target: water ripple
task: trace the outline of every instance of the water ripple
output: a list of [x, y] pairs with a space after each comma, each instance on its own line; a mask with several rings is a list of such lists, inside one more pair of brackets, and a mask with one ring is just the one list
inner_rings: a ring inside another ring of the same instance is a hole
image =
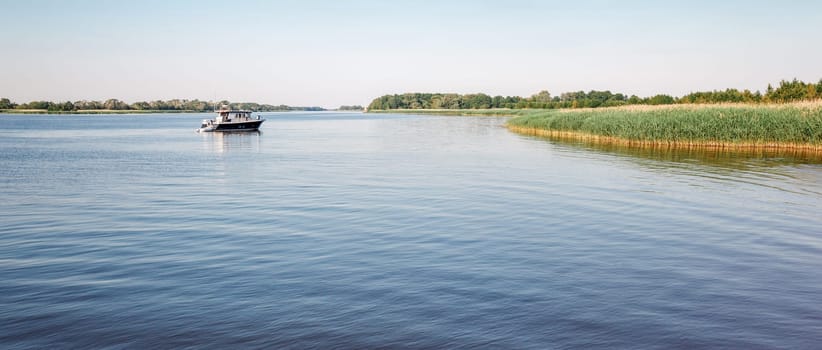
[[822, 219], [817, 214], [822, 192], [822, 168], [807, 159], [688, 153], [637, 152], [555, 142], [513, 134], [501, 127], [504, 118], [459, 118], [331, 113], [327, 114], [270, 114], [261, 134], [198, 134], [191, 132], [203, 115], [35, 117], [0, 116], [0, 347], [11, 348], [587, 348], [813, 348], [822, 341], [822, 230]]

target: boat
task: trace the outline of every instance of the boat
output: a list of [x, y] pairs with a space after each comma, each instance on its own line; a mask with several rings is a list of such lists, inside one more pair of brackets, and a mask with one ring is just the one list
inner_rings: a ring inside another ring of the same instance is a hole
[[199, 132], [232, 131], [257, 131], [261, 125], [265, 120], [258, 115], [254, 118], [252, 118], [252, 112], [244, 110], [236, 110], [222, 109], [217, 112], [218, 116], [214, 119], [206, 119], [202, 121], [201, 127], [196, 130]]

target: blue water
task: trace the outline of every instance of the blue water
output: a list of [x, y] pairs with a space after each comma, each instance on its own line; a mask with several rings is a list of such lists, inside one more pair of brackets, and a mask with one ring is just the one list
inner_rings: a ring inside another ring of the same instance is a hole
[[723, 156], [662, 152], [638, 153], [551, 141], [513, 134], [502, 127], [506, 119], [327, 113], [269, 114], [260, 134], [198, 134], [193, 131], [207, 115], [22, 116], [0, 115], [0, 348], [411, 348], [488, 348], [533, 349], [560, 348], [740, 348], [813, 349], [822, 345], [822, 164], [783, 156]]

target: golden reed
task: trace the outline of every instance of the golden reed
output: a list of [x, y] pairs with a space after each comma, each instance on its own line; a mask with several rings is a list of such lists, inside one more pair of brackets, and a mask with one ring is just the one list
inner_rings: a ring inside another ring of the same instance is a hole
[[564, 140], [577, 140], [587, 142], [634, 147], [653, 148], [686, 149], [700, 148], [711, 149], [740, 150], [798, 150], [822, 154], [822, 145], [778, 142], [732, 142], [685, 140], [681, 141], [661, 140], [632, 140], [623, 138], [570, 131], [548, 130], [529, 127], [524, 127], [508, 125], [508, 129], [514, 132], [522, 134]]

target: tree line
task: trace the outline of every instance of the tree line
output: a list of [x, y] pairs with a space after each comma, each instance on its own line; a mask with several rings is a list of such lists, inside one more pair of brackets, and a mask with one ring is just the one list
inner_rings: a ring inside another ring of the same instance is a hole
[[484, 109], [495, 108], [526, 109], [591, 108], [630, 105], [704, 104], [709, 103], [780, 103], [804, 100], [812, 100], [822, 98], [822, 79], [816, 84], [803, 82], [795, 79], [791, 81], [782, 80], [776, 88], [769, 84], [765, 92], [731, 89], [691, 93], [678, 98], [663, 94], [642, 98], [635, 95], [628, 96], [624, 94], [593, 90], [589, 91], [566, 92], [556, 96], [547, 91], [541, 91], [529, 97], [509, 96], [491, 96], [481, 93], [464, 95], [449, 93], [412, 93], [385, 95], [374, 99], [368, 107], [369, 110], [410, 109]]
[[90, 101], [84, 100], [72, 102], [68, 101], [61, 102], [41, 101], [33, 101], [26, 103], [18, 104], [11, 101], [7, 98], [1, 98], [0, 103], [0, 110], [10, 110], [17, 109], [21, 110], [30, 109], [66, 112], [86, 110], [147, 111], [177, 111], [208, 112], [225, 107], [232, 109], [248, 110], [258, 112], [285, 111], [323, 111], [322, 107], [295, 107], [284, 105], [273, 105], [250, 102], [208, 101], [180, 99], [135, 102], [130, 104], [117, 99], [110, 99], [103, 101]]

